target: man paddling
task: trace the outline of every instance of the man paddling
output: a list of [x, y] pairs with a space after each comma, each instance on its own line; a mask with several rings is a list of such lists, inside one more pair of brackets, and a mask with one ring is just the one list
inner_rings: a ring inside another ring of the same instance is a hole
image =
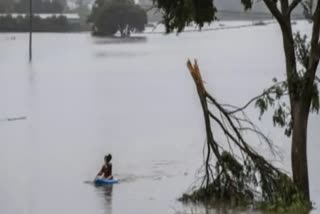
[[105, 179], [111, 179], [109, 180], [113, 179], [112, 172], [112, 166], [111, 162], [112, 156], [113, 155], [109, 154], [108, 155], [104, 157], [105, 164], [102, 167], [100, 171], [97, 175], [95, 179], [95, 180], [99, 178], [100, 177], [101, 177]]

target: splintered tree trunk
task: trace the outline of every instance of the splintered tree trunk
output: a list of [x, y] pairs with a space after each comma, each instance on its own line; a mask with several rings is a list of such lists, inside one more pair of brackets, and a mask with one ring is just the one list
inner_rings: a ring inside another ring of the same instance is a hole
[[307, 128], [308, 124], [309, 108], [306, 107], [306, 104], [300, 101], [295, 106], [293, 110], [293, 118], [294, 116], [293, 125], [293, 130], [291, 155], [292, 165], [293, 178], [294, 182], [302, 193], [304, 194], [306, 200], [310, 200], [309, 187], [308, 167], [307, 154]]

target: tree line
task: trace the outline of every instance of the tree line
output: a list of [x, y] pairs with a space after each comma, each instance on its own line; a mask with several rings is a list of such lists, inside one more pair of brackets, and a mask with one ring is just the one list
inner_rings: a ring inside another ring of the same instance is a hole
[[[134, 32], [141, 32], [144, 30], [147, 23], [147, 15], [145, 11], [132, 0], [96, 0], [89, 15], [87, 13], [87, 8], [81, 0], [78, 0], [78, 10], [76, 10], [81, 15], [88, 16], [86, 21], [92, 25], [92, 34], [98, 36], [112, 36], [118, 32], [120, 33], [121, 37], [129, 37]], [[34, 17], [34, 31], [67, 31], [74, 30], [75, 26], [71, 26], [64, 18], [53, 17], [42, 21], [39, 17]], [[66, 0], [54, 0], [50, 1], [46, 0], [33, 0], [33, 13], [61, 13], [68, 10]], [[5, 17], [0, 17], [0, 31], [6, 32], [9, 31], [26, 31], [28, 25], [25, 17], [14, 18], [9, 15]], [[11, 0], [0, 0], [0, 13], [29, 13], [29, 0], [20, 0], [16, 2]], [[88, 25], [86, 25], [82, 17], [80, 28], [86, 30]]]
[[[33, 0], [33, 12], [36, 13], [61, 13], [67, 9], [67, 1], [65, 0], [54, 0], [50, 1], [46, 0]], [[17, 1], [11, 0], [0, 0], [0, 13], [28, 13], [29, 11], [29, 0], [21, 0]]]
[[[67, 18], [64, 16], [54, 16], [46, 18], [41, 18], [38, 16], [33, 16], [33, 26], [32, 28], [34, 32], [62, 32], [79, 31], [81, 30], [79, 25], [77, 24], [73, 24], [68, 22]], [[28, 32], [29, 30], [29, 16], [19, 16], [14, 18], [10, 15], [0, 17], [0, 32]]]
[[[79, 23], [70, 23], [66, 16], [54, 16], [46, 18], [42, 18], [35, 14], [48, 13], [55, 14], [64, 12], [69, 11], [66, 0], [33, 0], [33, 5], [32, 3], [34, 13], [33, 18], [33, 25], [32, 29], [36, 32], [63, 32], [76, 31], [87, 30], [86, 26]], [[17, 1], [11, 0], [0, 0], [0, 13], [3, 13], [7, 15], [0, 16], [0, 32], [25, 32], [29, 31], [29, 16], [23, 15], [29, 13], [29, 0], [21, 0]], [[22, 15], [15, 16], [11, 15], [11, 13], [17, 13]]]

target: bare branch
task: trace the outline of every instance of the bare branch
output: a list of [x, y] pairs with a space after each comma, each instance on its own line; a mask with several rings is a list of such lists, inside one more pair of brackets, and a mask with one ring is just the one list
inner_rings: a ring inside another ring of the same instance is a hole
[[311, 42], [311, 46], [308, 66], [306, 75], [307, 79], [306, 83], [307, 87], [305, 91], [305, 93], [309, 94], [312, 89], [313, 83], [315, 79], [316, 75], [317, 67], [319, 63], [319, 51], [320, 47], [319, 45], [320, 25], [320, 0], [318, 0], [317, 3], [312, 19], [313, 19], [313, 24]]
[[255, 101], [262, 97], [267, 93], [265, 92], [255, 97], [250, 100], [243, 106], [239, 108], [237, 108], [234, 110], [229, 112], [229, 114], [234, 114], [236, 113], [244, 110]]
[[220, 127], [223, 131], [225, 135], [229, 137], [235, 144], [241, 148], [241, 150], [245, 150], [245, 149], [240, 143], [238, 139], [234, 136], [226, 129], [224, 125], [213, 113], [209, 111], [210, 112], [208, 112], [210, 116]]
[[301, 0], [293, 0], [289, 7], [289, 9], [287, 13], [289, 14], [287, 15], [291, 15], [292, 12], [298, 5], [299, 4], [303, 1]]
[[318, 43], [319, 41], [320, 23], [320, 0], [318, 0], [317, 5], [315, 11], [313, 15], [313, 23], [312, 35], [311, 42], [311, 53], [313, 53], [317, 51], [319, 47]]
[[277, 86], [282, 84], [286, 81], [281, 81], [283, 82], [279, 82], [275, 84], [267, 89], [261, 94], [255, 97], [254, 97], [246, 103], [243, 107], [237, 108], [233, 106], [229, 105], [231, 107], [235, 108], [235, 110], [229, 112], [229, 114], [234, 114], [236, 113], [244, 110], [255, 101], [267, 94], [273, 92], [272, 89]]

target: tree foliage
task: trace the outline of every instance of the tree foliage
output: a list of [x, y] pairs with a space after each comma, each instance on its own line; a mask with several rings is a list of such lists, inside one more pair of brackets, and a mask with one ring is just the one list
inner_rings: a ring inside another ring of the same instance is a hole
[[119, 31], [122, 37], [130, 36], [130, 33], [135, 31], [139, 32], [143, 31], [145, 26], [147, 23], [147, 16], [145, 11], [137, 5], [135, 5], [133, 1], [129, 0], [96, 0], [90, 16], [89, 17], [88, 21], [93, 23], [93, 34], [98, 35], [105, 35], [109, 36], [113, 35]]
[[[54, 0], [50, 1], [42, 0], [33, 0], [33, 12], [36, 13], [62, 13], [67, 7], [67, 5], [66, 0]], [[14, 12], [23, 13], [28, 13], [29, 11], [29, 0], [19, 0], [14, 6]]]
[[[292, 111], [291, 106], [287, 104], [288, 97], [289, 93], [288, 88], [288, 80], [284, 81], [278, 82], [277, 78], [273, 78], [273, 83], [275, 84], [263, 92], [263, 94], [256, 99], [255, 106], [259, 109], [260, 113], [260, 118], [268, 109], [273, 108], [274, 111], [273, 116], [273, 120], [274, 126], [278, 126], [284, 128], [286, 136], [291, 137], [293, 125], [292, 117], [291, 112]], [[308, 67], [310, 51], [311, 47], [306, 35], [302, 36], [300, 32], [297, 32], [294, 36], [295, 51], [298, 64], [300, 65], [300, 68], [298, 74], [293, 81], [295, 82], [296, 97], [300, 97], [304, 95], [300, 94], [305, 86], [305, 77]], [[319, 113], [320, 107], [320, 102], [318, 86], [319, 81], [315, 81], [312, 88], [311, 95], [311, 102], [310, 111], [315, 113]]]
[[[214, 4], [214, 1], [210, 0], [174, 0], [176, 1], [168, 0], [153, 0], [156, 7], [160, 9], [163, 13], [163, 21], [166, 27], [167, 33], [177, 30], [179, 32], [183, 31], [186, 26], [193, 22], [197, 24], [201, 29], [206, 23], [210, 23], [216, 19], [217, 9]], [[243, 5], [246, 10], [252, 7], [252, 0], [241, 0]]]

